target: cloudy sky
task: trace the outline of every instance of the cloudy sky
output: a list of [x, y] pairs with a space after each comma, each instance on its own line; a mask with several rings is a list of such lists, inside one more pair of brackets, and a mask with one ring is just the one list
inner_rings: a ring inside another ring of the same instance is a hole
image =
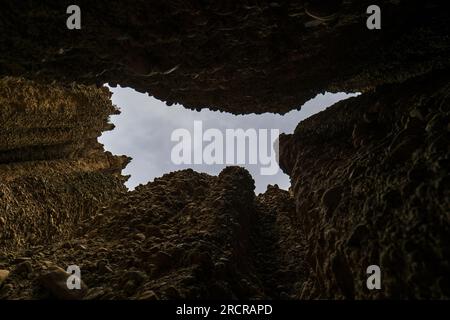
[[[186, 109], [179, 105], [168, 107], [162, 102], [145, 94], [138, 93], [132, 89], [118, 87], [109, 89], [113, 92], [112, 101], [121, 109], [121, 114], [112, 116], [110, 120], [117, 127], [112, 131], [105, 132], [98, 140], [104, 145], [106, 150], [118, 155], [126, 155], [133, 158], [132, 162], [124, 169], [123, 174], [131, 176], [127, 183], [128, 189], [134, 189], [137, 185], [146, 183], [166, 173], [187, 168], [192, 168], [197, 171], [216, 175], [227, 165], [208, 165], [204, 164], [190, 165], [175, 165], [171, 158], [172, 149], [179, 143], [170, 139], [174, 130], [181, 128], [186, 129], [193, 134], [194, 121], [202, 121], [204, 131], [210, 128], [218, 129], [224, 136], [224, 142], [226, 146], [225, 129], [256, 129], [256, 133], [261, 129], [278, 129], [280, 133], [292, 133], [299, 122], [308, 117], [327, 108], [336, 102], [351, 96], [343, 93], [319, 95], [302, 106], [301, 111], [292, 111], [283, 116], [274, 114], [253, 115], [244, 115], [236, 116], [228, 113], [203, 110], [199, 112]], [[260, 164], [245, 166], [253, 176], [256, 186], [256, 193], [264, 192], [268, 184], [278, 184], [281, 188], [288, 189], [290, 184], [289, 177], [279, 169], [277, 175], [260, 175]], [[211, 142], [204, 142], [204, 147]]]

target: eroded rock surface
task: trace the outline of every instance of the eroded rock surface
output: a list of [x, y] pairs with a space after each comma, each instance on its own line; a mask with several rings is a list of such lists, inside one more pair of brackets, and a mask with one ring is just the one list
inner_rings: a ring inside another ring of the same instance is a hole
[[[375, 3], [382, 8], [382, 30], [369, 31], [366, 26], [366, 9], [374, 2], [369, 0], [255, 1], [232, 1], [228, 0], [208, 1], [137, 0], [112, 4], [108, 1], [77, 0], [82, 13], [82, 30], [70, 30], [66, 29], [67, 7], [73, 3], [69, 1], [12, 1], [4, 1], [0, 15], [0, 30], [7, 30], [0, 39], [0, 75], [14, 75], [64, 83], [100, 84], [107, 83], [130, 87], [149, 94], [169, 104], [180, 103], [189, 108], [208, 108], [236, 113], [286, 112], [299, 107], [318, 93], [326, 91], [364, 92], [380, 84], [400, 82], [420, 74], [449, 67], [448, 16], [444, 1], [405, 0], [401, 1], [382, 0]], [[315, 18], [331, 16], [336, 18], [325, 22]]]
[[[82, 278], [89, 289], [81, 299], [113, 299], [242, 298], [296, 298], [304, 270], [302, 262], [304, 251], [301, 237], [295, 225], [295, 207], [291, 194], [271, 186], [265, 194], [255, 197], [253, 179], [245, 169], [237, 167], [228, 167], [217, 177], [186, 170], [168, 174], [119, 198], [78, 225], [82, 231], [79, 236], [67, 241], [58, 241], [47, 247], [38, 246], [32, 247], [25, 254], [33, 269], [21, 273], [13, 272], [8, 281], [11, 286], [3, 298], [38, 298], [55, 297], [54, 288], [60, 288], [59, 282], [54, 283], [48, 280], [48, 270], [56, 265], [65, 268], [76, 263], [81, 269]], [[11, 255], [4, 265], [14, 270], [16, 258]], [[47, 280], [44, 286], [40, 285], [43, 277]]]
[[[293, 135], [282, 136], [280, 144], [281, 164], [292, 180], [292, 191], [295, 197], [297, 217], [301, 229], [308, 241], [307, 263], [310, 269], [309, 278], [303, 285], [302, 298], [436, 298], [449, 297], [450, 281], [449, 248], [450, 239], [449, 200], [449, 123], [450, 117], [449, 100], [450, 86], [447, 73], [441, 73], [409, 81], [401, 85], [389, 85], [378, 88], [376, 92], [364, 95], [341, 102], [299, 124]], [[370, 265], [380, 265], [383, 278], [383, 290], [369, 292], [366, 286], [366, 268]]]
[[35, 244], [45, 244], [52, 240], [71, 236], [79, 221], [87, 218], [107, 201], [126, 190], [123, 184], [126, 178], [121, 175], [121, 170], [130, 160], [126, 157], [118, 157], [104, 151], [102, 145], [96, 141], [102, 131], [111, 129], [108, 119], [109, 114], [119, 112], [111, 105], [109, 90], [78, 85], [68, 88], [46, 85], [15, 78], [3, 78], [0, 83], [0, 255]]

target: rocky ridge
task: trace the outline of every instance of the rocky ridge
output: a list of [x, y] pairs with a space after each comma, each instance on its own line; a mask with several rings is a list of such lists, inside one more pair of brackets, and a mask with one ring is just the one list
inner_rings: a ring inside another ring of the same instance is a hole
[[[297, 298], [299, 282], [292, 282], [292, 276], [299, 281], [303, 272], [302, 258], [303, 252], [302, 239], [295, 227], [295, 208], [290, 194], [273, 186], [263, 195], [255, 197], [253, 180], [246, 170], [238, 167], [228, 167], [217, 177], [186, 170], [168, 174], [119, 198], [76, 225], [75, 237], [64, 241], [56, 241], [46, 246], [32, 246], [16, 255], [9, 255], [0, 263], [12, 270], [4, 287], [0, 292], [4, 298], [117, 299], [132, 299], [227, 298], [232, 299]], [[81, 269], [83, 282], [88, 287], [82, 295], [74, 297], [65, 287], [64, 270], [54, 268], [77, 264]], [[50, 273], [55, 279], [48, 279]]]

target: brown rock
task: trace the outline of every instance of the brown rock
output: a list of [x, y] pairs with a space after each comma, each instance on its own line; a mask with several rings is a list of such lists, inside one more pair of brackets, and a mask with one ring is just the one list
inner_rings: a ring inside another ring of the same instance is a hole
[[135, 234], [134, 238], [139, 241], [143, 241], [147, 238], [146, 237], [143, 233], [139, 233]]
[[137, 271], [130, 271], [126, 273], [125, 272], [124, 279], [130, 281], [131, 281], [138, 285], [139, 285], [142, 283], [147, 279], [147, 275], [143, 272]]
[[139, 295], [138, 299], [141, 300], [157, 300], [159, 299], [157, 295], [154, 291], [150, 290], [148, 291], [146, 291]]
[[0, 298], [4, 297], [8, 297], [7, 296], [10, 292], [14, 290], [14, 286], [12, 284], [8, 283], [0, 287]]
[[29, 261], [25, 261], [23, 262], [18, 264], [15, 269], [15, 273], [20, 274], [28, 274], [33, 272], [33, 268], [31, 262]]
[[169, 266], [171, 264], [172, 260], [172, 256], [166, 252], [160, 251], [159, 252], [152, 256], [151, 259], [151, 263], [155, 265], [157, 269], [165, 268]]
[[2, 285], [8, 277], [10, 273], [8, 270], [0, 270], [0, 288]]
[[104, 260], [99, 260], [101, 261], [98, 261], [96, 266], [98, 271], [101, 273], [109, 273], [113, 272], [112, 268], [109, 266], [108, 261]]
[[333, 211], [337, 206], [339, 203], [341, 199], [343, 188], [341, 187], [333, 187], [324, 192], [323, 196], [322, 197], [322, 203], [329, 211]]
[[104, 288], [100, 287], [96, 287], [88, 290], [87, 294], [83, 297], [83, 300], [94, 300], [98, 299], [106, 294]]
[[67, 281], [71, 275], [66, 272], [62, 269], [58, 267], [54, 267], [50, 272], [46, 273], [39, 277], [39, 281], [41, 285], [51, 293], [55, 298], [63, 300], [77, 300], [81, 299], [87, 294], [88, 288], [84, 282], [80, 278], [80, 289], [69, 289], [67, 285]]

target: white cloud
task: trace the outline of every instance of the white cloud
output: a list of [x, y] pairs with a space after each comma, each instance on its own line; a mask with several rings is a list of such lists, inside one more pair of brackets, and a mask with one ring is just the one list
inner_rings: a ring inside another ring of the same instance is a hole
[[[105, 145], [106, 150], [118, 155], [124, 154], [133, 158], [132, 162], [124, 169], [123, 174], [132, 175], [126, 186], [132, 189], [140, 184], [144, 184], [166, 173], [190, 167], [197, 171], [217, 175], [226, 165], [189, 165], [179, 166], [172, 163], [171, 158], [171, 150], [175, 143], [170, 140], [172, 131], [178, 128], [185, 128], [192, 131], [194, 120], [202, 120], [205, 128], [216, 128], [220, 130], [241, 128], [245, 130], [249, 128], [260, 129], [277, 129], [285, 133], [291, 133], [300, 121], [330, 106], [338, 101], [355, 95], [340, 93], [334, 94], [328, 93], [319, 95], [305, 104], [300, 111], [291, 111], [283, 116], [275, 114], [249, 115], [242, 115], [236, 116], [228, 113], [203, 110], [199, 112], [186, 109], [179, 105], [168, 107], [162, 102], [145, 94], [138, 93], [134, 89], [117, 87], [109, 89], [113, 92], [112, 100], [114, 104], [120, 107], [122, 114], [111, 116], [111, 121], [117, 126], [114, 130], [103, 133], [98, 141]], [[251, 172], [255, 181], [257, 193], [266, 191], [267, 184], [277, 184], [282, 188], [286, 189], [290, 186], [289, 177], [280, 170], [278, 174], [273, 176], [261, 176], [259, 165], [249, 165], [245, 167]]]

